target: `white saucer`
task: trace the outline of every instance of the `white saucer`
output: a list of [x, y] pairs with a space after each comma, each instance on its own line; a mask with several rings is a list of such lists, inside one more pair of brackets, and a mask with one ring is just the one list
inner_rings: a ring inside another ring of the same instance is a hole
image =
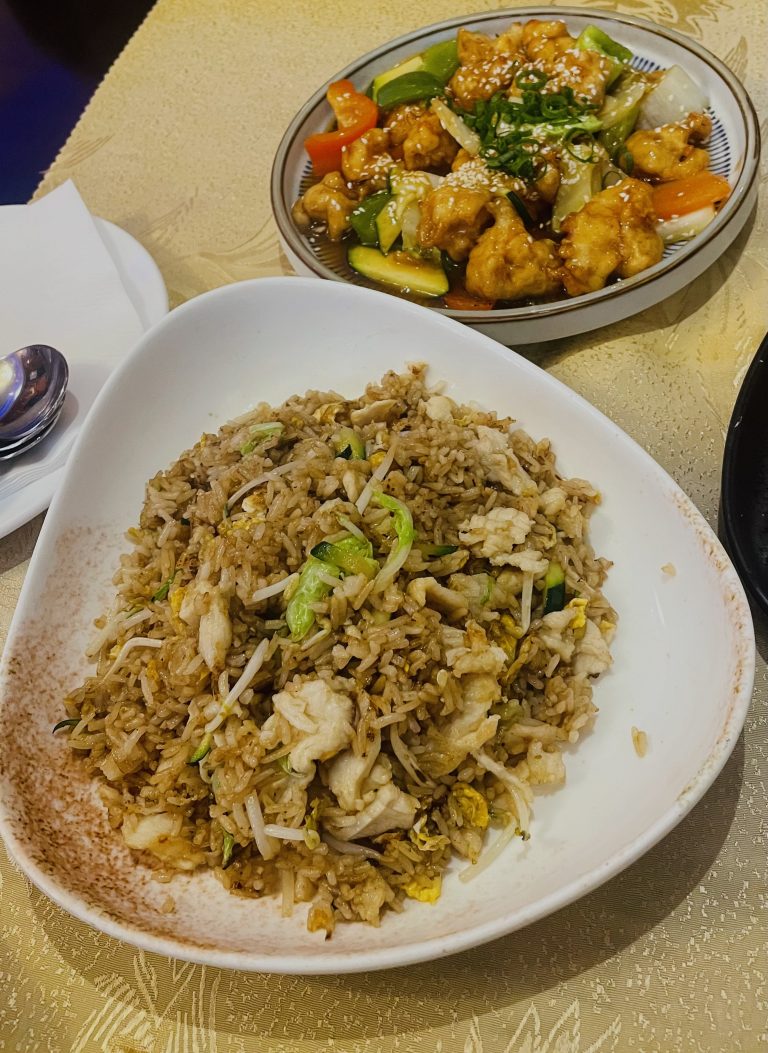
[[[168, 313], [168, 298], [161, 272], [149, 252], [134, 238], [121, 228], [106, 220], [95, 218], [95, 224], [115, 264], [125, 288], [145, 331]], [[63, 475], [64, 464], [59, 452], [54, 446], [34, 466], [35, 475], [28, 484], [0, 499], [0, 539], [10, 533], [47, 508]]]

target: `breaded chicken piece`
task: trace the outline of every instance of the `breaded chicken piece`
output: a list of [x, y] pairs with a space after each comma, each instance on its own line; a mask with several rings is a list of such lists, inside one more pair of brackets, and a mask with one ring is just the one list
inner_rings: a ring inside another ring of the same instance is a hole
[[394, 152], [402, 145], [411, 131], [425, 115], [429, 112], [426, 106], [422, 103], [417, 102], [398, 105], [389, 112], [382, 126], [389, 134], [390, 149]]
[[457, 32], [457, 51], [460, 66], [473, 66], [499, 55], [519, 56], [523, 34], [523, 24], [518, 22], [512, 22], [505, 31], [494, 38], [485, 34], [462, 28]]
[[424, 170], [443, 171], [449, 168], [458, 151], [458, 145], [451, 135], [444, 129], [436, 113], [429, 112], [413, 125], [402, 145], [405, 168], [409, 170]]
[[422, 205], [422, 212], [418, 232], [419, 243], [422, 248], [438, 248], [446, 252], [456, 261], [464, 260], [477, 242], [483, 228], [492, 219], [488, 207], [491, 197], [490, 191], [484, 187], [468, 188], [443, 183], [427, 195]]
[[568, 216], [561, 225], [565, 236], [560, 245], [560, 253], [563, 261], [562, 280], [569, 295], [577, 296], [603, 288], [609, 278], [615, 274], [622, 278], [630, 277], [657, 263], [662, 258], [663, 242], [656, 229], [656, 215], [653, 208], [651, 186], [638, 180], [629, 178], [597, 194], [579, 211]]
[[458, 151], [452, 163], [451, 168], [452, 172], [455, 172], [464, 165], [473, 161], [474, 159], [473, 155], [469, 153], [466, 149], [462, 147]]
[[494, 39], [486, 34], [472, 31], [462, 27], [457, 32], [457, 53], [460, 66], [471, 66], [492, 58], [494, 54]]
[[444, 129], [437, 115], [420, 104], [407, 104], [394, 108], [383, 126], [389, 133], [393, 156], [401, 156], [406, 169], [414, 171], [430, 170], [435, 171], [444, 171], [449, 168], [458, 151], [458, 144]]
[[522, 35], [522, 48], [531, 66], [549, 76], [547, 90], [560, 91], [565, 87], [570, 87], [579, 99], [598, 105], [603, 103], [609, 78], [612, 71], [612, 63], [598, 52], [577, 48], [575, 38], [569, 35], [565, 23], [559, 20], [541, 21], [533, 19], [525, 24]]
[[324, 225], [330, 240], [339, 240], [350, 227], [349, 216], [359, 202], [354, 192], [349, 188], [340, 172], [333, 172], [324, 176], [322, 180], [310, 187], [292, 208], [292, 218], [300, 229], [307, 230], [315, 223]]
[[535, 190], [541, 200], [550, 205], [554, 204], [561, 183], [561, 175], [557, 151], [552, 148], [541, 150], [540, 157], [543, 162], [543, 166], [534, 183]]
[[471, 65], [460, 66], [449, 82], [449, 88], [459, 105], [468, 111], [472, 111], [477, 101], [490, 99], [494, 94], [510, 87], [520, 67], [520, 60], [518, 56], [500, 54]]
[[517, 212], [506, 198], [497, 198], [487, 206], [495, 220], [493, 226], [483, 233], [470, 255], [467, 263], [465, 285], [468, 292], [484, 300], [515, 300], [527, 297], [548, 295], [560, 290], [559, 260], [555, 243], [548, 239], [534, 239], [527, 232]]
[[521, 49], [524, 26], [518, 22], [512, 22], [505, 31], [494, 38], [461, 28], [457, 35], [457, 46], [460, 65], [450, 82], [449, 87], [457, 101], [464, 109], [472, 110], [476, 101], [489, 99], [492, 95], [511, 86], [518, 71], [525, 60], [525, 56]]
[[524, 29], [523, 24], [518, 22], [512, 22], [505, 31], [498, 35], [493, 43], [494, 53], [501, 55], [505, 55], [516, 56], [522, 60], [522, 44]]
[[369, 191], [383, 189], [387, 184], [388, 173], [395, 162], [389, 152], [389, 134], [385, 129], [373, 128], [366, 132], [342, 150], [342, 173], [348, 182], [365, 182]]
[[699, 148], [693, 144], [705, 142], [711, 133], [711, 119], [705, 114], [691, 113], [685, 120], [648, 130], [638, 130], [628, 137], [626, 146], [634, 161], [633, 173], [656, 182], [664, 182], [692, 175], [708, 167], [709, 155], [707, 150]]

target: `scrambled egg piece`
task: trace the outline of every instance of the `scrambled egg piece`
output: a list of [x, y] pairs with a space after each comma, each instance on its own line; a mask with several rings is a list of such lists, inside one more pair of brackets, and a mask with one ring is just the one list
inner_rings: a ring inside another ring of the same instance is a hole
[[650, 130], [639, 130], [630, 135], [626, 142], [626, 148], [631, 154], [634, 162], [633, 173], [656, 182], [664, 182], [690, 176], [707, 168], [709, 160], [708, 151], [692, 144], [705, 142], [711, 133], [711, 119], [705, 114], [691, 113], [685, 120]]
[[528, 232], [516, 210], [506, 198], [498, 198], [486, 205], [496, 222], [483, 233], [468, 257], [465, 284], [468, 292], [482, 299], [491, 300], [516, 300], [534, 296], [544, 296], [560, 290], [559, 261], [555, 242], [546, 238], [534, 239]]
[[220, 536], [227, 536], [235, 532], [245, 530], [250, 528], [265, 521], [265, 515], [252, 515], [242, 517], [235, 520], [227, 518], [223, 519], [217, 526], [217, 531]]
[[409, 832], [409, 838], [416, 847], [423, 851], [435, 851], [444, 847], [450, 843], [450, 839], [446, 836], [442, 834], [430, 834], [427, 830], [427, 820], [426, 816], [422, 816]]
[[620, 183], [598, 193], [580, 210], [568, 216], [561, 225], [565, 236], [559, 247], [563, 261], [562, 280], [569, 295], [575, 296], [601, 289], [612, 275], [628, 278], [657, 263], [662, 258], [663, 242], [656, 229], [656, 217], [653, 207], [651, 186], [636, 179], [625, 179]]
[[525, 543], [534, 523], [525, 512], [512, 508], [500, 508], [496, 507], [486, 514], [476, 514], [459, 527], [459, 537], [462, 542], [472, 547], [474, 553], [488, 559], [495, 565], [502, 565], [512, 562], [512, 547]]
[[153, 658], [146, 663], [146, 674], [147, 676], [154, 686], [159, 685], [160, 679], [159, 673], [155, 659]]
[[440, 898], [442, 880], [440, 874], [430, 878], [425, 875], [418, 875], [402, 887], [408, 897], [426, 903], [434, 903]]
[[489, 812], [486, 800], [480, 792], [464, 783], [456, 783], [451, 790], [451, 796], [465, 820], [472, 825], [485, 830], [489, 824]]
[[418, 240], [421, 248], [438, 248], [446, 252], [456, 261], [466, 259], [491, 217], [488, 207], [491, 200], [491, 192], [485, 187], [472, 188], [443, 184], [427, 194], [423, 203], [418, 232]]
[[588, 599], [584, 598], [574, 598], [566, 605], [566, 609], [570, 610], [572, 615], [571, 628], [575, 631], [584, 629], [586, 625], [586, 610], [588, 603]]
[[171, 590], [169, 596], [169, 604], [173, 617], [176, 621], [180, 621], [179, 615], [186, 593], [186, 589], [183, 585]]
[[[539, 640], [546, 649], [560, 656], [563, 661], [568, 662], [573, 656], [577, 646], [577, 637], [584, 634], [587, 625], [586, 610], [588, 603], [587, 598], [577, 597], [572, 600], [561, 610], [552, 612], [543, 616], [540, 628], [537, 633]], [[568, 628], [573, 631], [566, 635]]]

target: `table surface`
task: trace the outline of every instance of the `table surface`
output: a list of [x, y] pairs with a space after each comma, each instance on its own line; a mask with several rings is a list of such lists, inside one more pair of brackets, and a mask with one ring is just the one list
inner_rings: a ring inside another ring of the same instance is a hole
[[[69, 917], [35, 890], [3, 855], [0, 861], [0, 1050], [127, 1053], [182, 1051], [442, 1050], [446, 1053], [754, 1052], [768, 1045], [765, 778], [768, 765], [768, 643], [761, 625], [755, 695], [745, 731], [723, 772], [703, 801], [665, 840], [620, 876], [569, 908], [489, 946], [432, 964], [366, 976], [323, 979], [245, 975], [167, 960], [108, 939]], [[309, 93], [354, 57], [392, 36], [442, 18], [498, 7], [498, 0], [348, 1], [278, 0], [161, 0], [106, 77], [38, 191], [40, 195], [72, 176], [93, 213], [114, 221], [142, 241], [162, 267], [173, 305], [215, 286], [247, 277], [289, 273], [270, 212], [267, 176], [283, 128]], [[740, 381], [768, 325], [766, 195], [755, 215], [725, 256], [691, 286], [654, 308], [606, 329], [531, 350], [534, 360], [593, 402], [642, 444], [672, 474], [714, 524], [725, 432]], [[682, 30], [712, 50], [744, 81], [764, 122], [768, 111], [766, 0], [642, 0], [620, 3], [601, 1], [587, 6], [615, 9]], [[0, 643], [5, 637], [40, 525], [39, 518], [0, 543]]]

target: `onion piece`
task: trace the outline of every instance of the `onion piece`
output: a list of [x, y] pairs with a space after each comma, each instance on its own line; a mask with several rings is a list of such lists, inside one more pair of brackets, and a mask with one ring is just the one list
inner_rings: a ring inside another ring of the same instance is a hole
[[431, 107], [433, 111], [437, 116], [444, 130], [456, 140], [460, 146], [473, 156], [479, 155], [481, 144], [480, 137], [456, 114], [442, 101], [436, 98], [432, 100]]
[[702, 232], [715, 217], [716, 213], [714, 206], [708, 206], [696, 211], [665, 220], [659, 220], [655, 228], [665, 244], [671, 244], [692, 239]]
[[708, 98], [704, 92], [680, 66], [674, 65], [668, 68], [655, 86], [645, 97], [641, 105], [637, 127], [641, 129], [655, 128], [682, 120], [692, 113], [703, 113], [708, 105]]

